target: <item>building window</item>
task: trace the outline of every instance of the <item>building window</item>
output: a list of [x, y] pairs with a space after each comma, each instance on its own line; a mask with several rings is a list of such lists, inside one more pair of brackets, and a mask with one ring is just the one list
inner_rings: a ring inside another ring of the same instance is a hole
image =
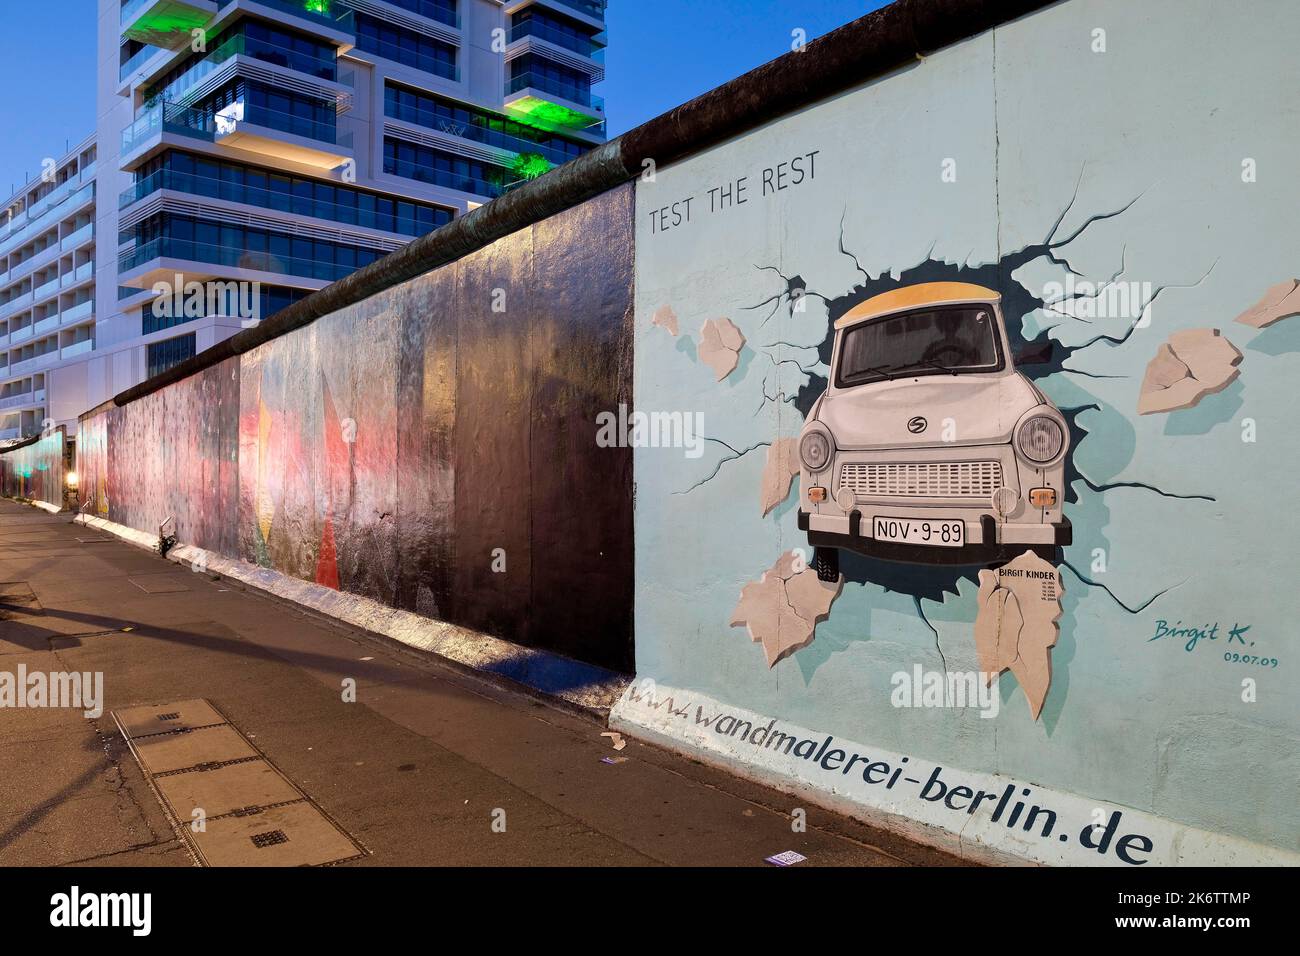
[[445, 24], [453, 26], [459, 26], [456, 0], [387, 0], [394, 5]]
[[457, 79], [456, 47], [439, 40], [386, 22], [364, 14], [358, 14], [355, 19], [357, 48], [416, 69], [452, 80]]
[[510, 61], [510, 79], [507, 92], [514, 92], [527, 87], [532, 87], [586, 106], [592, 105], [591, 78], [586, 74], [539, 56], [529, 54]]
[[589, 57], [594, 56], [604, 45], [596, 38], [600, 31], [580, 22], [534, 7], [525, 8], [512, 15], [510, 37], [510, 42], [530, 36], [538, 38]]
[[193, 333], [147, 345], [147, 377], [151, 378], [189, 358], [196, 354], [196, 337]]
[[515, 152], [537, 152], [556, 166], [586, 153], [591, 147], [542, 130], [519, 123], [502, 116], [442, 97], [389, 82], [385, 84], [385, 114], [399, 120]]
[[476, 195], [494, 198], [502, 194], [516, 176], [506, 168], [400, 140], [384, 138], [384, 173], [416, 180]]
[[454, 211], [449, 208], [376, 194], [334, 182], [316, 180], [275, 170], [219, 160], [212, 157], [172, 150], [147, 162], [137, 172], [137, 183], [121, 196], [124, 207], [158, 190], [168, 189], [257, 206], [299, 216], [307, 216], [415, 237], [437, 229], [454, 219]]
[[[186, 314], [186, 301], [183, 295], [180, 302], [172, 301], [160, 304], [158, 311], [171, 314], [156, 315], [153, 300], [143, 305], [141, 318], [142, 334], [146, 335], [184, 324], [204, 316]], [[310, 294], [309, 290], [281, 286], [261, 285], [259, 299], [253, 306], [258, 310], [254, 316], [260, 320], [267, 318]], [[243, 299], [235, 300], [237, 296], [242, 296], [243, 290], [231, 290], [224, 305], [219, 307], [216, 313], [245, 318], [249, 317], [244, 310], [249, 303]], [[205, 301], [204, 306], [205, 315], [207, 310]]]
[[165, 100], [175, 100], [234, 55], [242, 55], [292, 69], [322, 79], [335, 80], [337, 76], [337, 53], [334, 46], [301, 33], [253, 19], [245, 19], [209, 39], [205, 52], [189, 56], [147, 89], [144, 98], [147, 102], [161, 95]]
[[[134, 240], [135, 248], [119, 257], [119, 272], [125, 272], [161, 256], [214, 265], [299, 276], [331, 282], [342, 278], [384, 256], [389, 250], [354, 245], [338, 241], [214, 221], [170, 213], [163, 213], [148, 218], [119, 237], [124, 242]], [[381, 202], [394, 202], [380, 197]]]

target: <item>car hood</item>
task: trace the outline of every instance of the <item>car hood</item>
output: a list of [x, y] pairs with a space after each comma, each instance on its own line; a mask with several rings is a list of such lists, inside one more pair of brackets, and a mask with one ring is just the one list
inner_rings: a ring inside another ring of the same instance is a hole
[[[1009, 443], [1016, 423], [1026, 411], [1044, 402], [1042, 394], [1018, 372], [990, 375], [931, 375], [876, 382], [827, 394], [817, 409], [817, 419], [829, 428], [839, 449], [856, 449]], [[952, 431], [945, 442], [945, 419], [951, 419]], [[908, 424], [918, 418], [926, 420], [922, 431], [913, 431], [920, 423]]]

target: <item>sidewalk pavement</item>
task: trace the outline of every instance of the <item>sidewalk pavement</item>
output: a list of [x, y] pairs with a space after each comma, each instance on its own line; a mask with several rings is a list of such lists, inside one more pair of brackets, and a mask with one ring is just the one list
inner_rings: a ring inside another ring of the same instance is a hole
[[[289, 778], [369, 852], [349, 865], [761, 865], [769, 855], [795, 849], [812, 865], [955, 865], [956, 858], [809, 806], [806, 832], [792, 832], [790, 812], [800, 801], [634, 740], [617, 754], [598, 720], [551, 708], [537, 699], [221, 578], [199, 573], [70, 521], [12, 501], [0, 500], [0, 671], [103, 672], [104, 713], [94, 720], [73, 709], [0, 709], [0, 865], [194, 866], [111, 716], [114, 708], [207, 698]], [[356, 679], [356, 703], [343, 701], [342, 681]], [[505, 810], [506, 832], [493, 832], [494, 809]]]

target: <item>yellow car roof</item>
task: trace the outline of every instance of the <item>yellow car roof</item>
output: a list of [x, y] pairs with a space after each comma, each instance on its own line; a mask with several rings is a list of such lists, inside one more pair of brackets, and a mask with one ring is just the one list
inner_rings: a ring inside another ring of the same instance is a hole
[[949, 303], [974, 301], [996, 303], [1000, 301], [1000, 293], [975, 284], [959, 282], [931, 282], [902, 287], [872, 297], [860, 303], [835, 322], [836, 330], [867, 319], [911, 308]]

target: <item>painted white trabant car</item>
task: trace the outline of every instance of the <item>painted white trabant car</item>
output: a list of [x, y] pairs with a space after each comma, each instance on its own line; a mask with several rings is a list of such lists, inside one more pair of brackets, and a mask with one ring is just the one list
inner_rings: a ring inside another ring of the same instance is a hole
[[942, 282], [908, 286], [867, 299], [836, 321], [828, 387], [812, 408], [799, 438], [801, 473], [799, 523], [814, 549], [814, 566], [825, 581], [839, 575], [838, 549], [845, 548], [878, 559], [929, 564], [991, 564], [1008, 560], [1029, 549], [1051, 559], [1057, 547], [1071, 543], [1071, 525], [1062, 512], [1068, 428], [1062, 413], [1014, 366], [997, 291], [968, 283]]

